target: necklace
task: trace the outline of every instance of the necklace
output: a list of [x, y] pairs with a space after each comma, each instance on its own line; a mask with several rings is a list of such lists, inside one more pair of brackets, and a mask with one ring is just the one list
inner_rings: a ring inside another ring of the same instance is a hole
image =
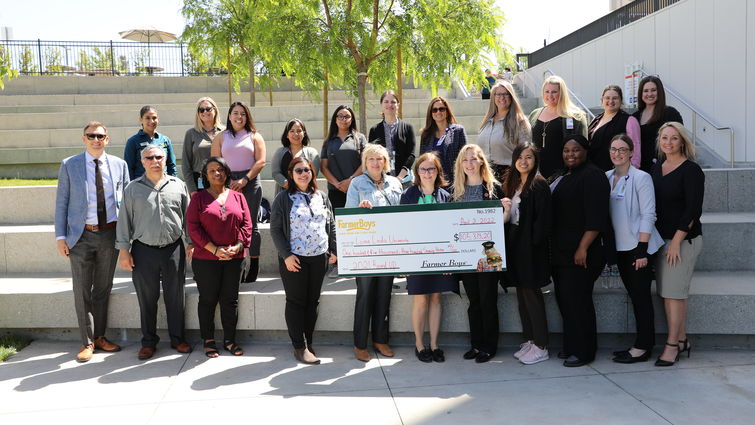
[[548, 125], [554, 120], [550, 120], [552, 121], [545, 122], [543, 127], [542, 138], [542, 148], [545, 149], [546, 145], [546, 131], [548, 127]]

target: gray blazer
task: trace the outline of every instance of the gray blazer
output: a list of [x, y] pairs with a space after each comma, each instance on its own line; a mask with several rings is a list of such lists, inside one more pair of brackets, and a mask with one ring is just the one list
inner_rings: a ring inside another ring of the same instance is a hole
[[[71, 248], [77, 243], [83, 233], [87, 214], [88, 197], [86, 175], [85, 152], [64, 159], [61, 164], [58, 179], [55, 216], [55, 236], [65, 236], [67, 245]], [[119, 212], [123, 196], [123, 189], [129, 182], [128, 168], [126, 162], [113, 155], [103, 154], [103, 158], [106, 158], [116, 199], [116, 211]]]
[[[617, 250], [622, 245], [631, 245], [636, 246], [639, 240], [639, 233], [649, 233], [651, 237], [648, 244], [648, 254], [653, 254], [665, 243], [655, 226], [656, 216], [654, 184], [650, 175], [630, 165], [628, 176], [624, 190], [624, 209], [618, 214], [612, 214], [612, 223], [615, 229], [619, 226], [630, 226], [631, 232], [636, 238], [631, 241], [618, 241], [619, 236], [617, 233]], [[611, 185], [615, 172], [615, 168], [605, 173]]]

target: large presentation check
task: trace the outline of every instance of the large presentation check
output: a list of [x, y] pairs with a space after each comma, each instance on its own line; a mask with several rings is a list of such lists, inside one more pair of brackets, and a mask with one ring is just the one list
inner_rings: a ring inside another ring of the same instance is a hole
[[506, 263], [504, 241], [503, 209], [499, 201], [472, 202], [376, 207], [371, 209], [363, 208], [345, 208], [335, 209], [338, 257], [338, 271], [340, 276], [431, 274], [457, 272], [484, 272], [504, 270]]

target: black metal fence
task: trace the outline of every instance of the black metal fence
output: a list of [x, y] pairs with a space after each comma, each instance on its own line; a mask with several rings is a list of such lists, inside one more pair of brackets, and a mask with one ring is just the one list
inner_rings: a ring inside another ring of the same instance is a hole
[[527, 61], [528, 67], [535, 66], [561, 54], [580, 46], [601, 36], [658, 11], [659, 10], [676, 3], [681, 0], [637, 0], [615, 10], [578, 30], [528, 55]]
[[6, 64], [19, 71], [20, 75], [153, 75], [168, 76], [213, 75], [226, 73], [224, 67], [203, 55], [191, 54], [186, 45], [179, 42], [169, 43], [119, 42], [47, 41], [41, 40], [0, 40], [0, 64]]

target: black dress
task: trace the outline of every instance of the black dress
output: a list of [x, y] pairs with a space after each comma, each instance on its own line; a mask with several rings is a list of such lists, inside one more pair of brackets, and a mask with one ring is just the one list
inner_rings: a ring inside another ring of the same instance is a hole
[[[620, 109], [617, 114], [608, 122], [596, 129], [605, 113], [598, 114], [588, 127], [589, 143], [588, 159], [600, 169], [605, 172], [615, 168], [610, 158], [609, 150], [612, 138], [617, 135], [622, 133], [626, 133], [627, 121], [631, 116]], [[639, 152], [644, 156], [644, 150]]]
[[563, 162], [562, 153], [564, 144], [563, 117], [557, 117], [550, 121], [544, 122], [538, 119], [532, 130], [533, 137], [532, 138], [533, 143], [540, 148], [540, 163], [539, 168], [540, 174], [547, 178], [559, 170], [563, 169]]
[[[674, 108], [670, 106], [666, 106], [661, 116], [660, 120], [653, 122], [649, 122], [640, 126], [641, 134], [641, 163], [640, 170], [651, 173], [653, 165], [657, 160], [657, 145], [656, 141], [660, 127], [667, 122], [678, 122], [683, 125], [683, 120], [679, 112]], [[631, 115], [641, 122], [642, 111], [638, 110]]]

